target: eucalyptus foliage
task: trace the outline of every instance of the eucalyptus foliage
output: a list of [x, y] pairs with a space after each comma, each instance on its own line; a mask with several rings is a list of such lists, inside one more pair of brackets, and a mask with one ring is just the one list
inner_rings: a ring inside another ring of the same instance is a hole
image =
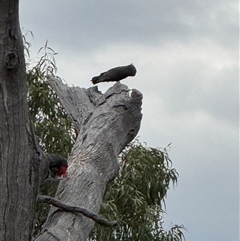
[[[42, 54], [41, 58], [36, 62], [32, 61], [30, 57], [30, 43], [27, 42], [25, 37], [23, 38], [25, 45], [25, 54], [27, 70], [28, 96], [28, 102], [30, 117], [33, 124], [35, 133], [42, 149], [46, 152], [59, 154], [64, 157], [67, 158], [70, 153], [76, 137], [76, 135], [72, 124], [60, 102], [57, 95], [52, 89], [46, 80], [45, 76], [48, 74], [55, 74], [57, 70], [54, 58], [56, 54], [47, 44], [38, 51]], [[49, 209], [49, 204], [37, 204], [36, 209], [34, 237], [38, 235], [41, 229], [42, 224], [45, 222]], [[53, 180], [49, 179], [40, 188], [41, 194], [54, 196], [59, 182], [59, 180]]]
[[[34, 124], [35, 129], [35, 133], [39, 139], [40, 144], [42, 149], [47, 152], [59, 154], [65, 157], [67, 157], [70, 152], [75, 140], [76, 136], [73, 126], [70, 119], [69, 119], [56, 94], [52, 89], [46, 80], [45, 76], [48, 74], [54, 74], [57, 70], [54, 57], [56, 54], [51, 48], [47, 46], [47, 41], [45, 46], [39, 50], [39, 52], [43, 51], [42, 57], [34, 64], [29, 61], [27, 64], [28, 99], [29, 110], [31, 118]], [[29, 50], [25, 52], [29, 55]]]
[[131, 240], [135, 241], [158, 240], [164, 241], [167, 240], [172, 241], [183, 240], [184, 236], [183, 231], [185, 227], [178, 225], [174, 225], [168, 230], [164, 230], [162, 218], [164, 212], [165, 200], [170, 183], [176, 184], [178, 176], [177, 171], [173, 168], [166, 149], [150, 148], [143, 146], [138, 140], [134, 140], [123, 152], [119, 159], [120, 165], [120, 170], [119, 175], [109, 186], [106, 192], [104, 200], [99, 213], [110, 219], [118, 220], [118, 226], [111, 228], [106, 228], [96, 225], [90, 240], [105, 240], [114, 241], [119, 240], [126, 241]]
[[[165, 199], [171, 183], [176, 185], [178, 176], [177, 171], [173, 168], [166, 149], [152, 148], [143, 145], [136, 139], [123, 151], [119, 159], [120, 168], [119, 175], [113, 182], [109, 184], [99, 213], [110, 220], [118, 220], [118, 226], [111, 228], [107, 228], [96, 224], [95, 228], [90, 236], [89, 241], [152, 241], [180, 241], [184, 239], [183, 231], [185, 228], [181, 225], [175, 225], [164, 231], [162, 218], [164, 213]], [[46, 74], [55, 74], [57, 70], [54, 57], [56, 54], [51, 48], [46, 45], [40, 49], [42, 56], [37, 62], [33, 63], [31, 59], [29, 50], [30, 44], [26, 40], [24, 35], [27, 64], [28, 100], [30, 114], [41, 148], [45, 151], [51, 153], [56, 153], [66, 157], [68, 156], [74, 143], [76, 136], [73, 126], [64, 109], [61, 105], [58, 98], [45, 79]], [[38, 204], [36, 210], [35, 235], [39, 233], [42, 225], [46, 218], [49, 207], [43, 204]], [[57, 187], [57, 182], [47, 182], [41, 188], [41, 192], [46, 195], [54, 195]]]

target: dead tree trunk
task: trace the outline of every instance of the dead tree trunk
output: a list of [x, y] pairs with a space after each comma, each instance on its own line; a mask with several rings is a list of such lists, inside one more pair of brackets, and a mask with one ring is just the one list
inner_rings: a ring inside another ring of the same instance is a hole
[[[68, 87], [55, 78], [50, 77], [49, 82], [58, 95], [62, 104], [73, 120], [78, 136], [69, 159], [69, 172], [68, 177], [60, 182], [57, 193], [55, 197], [65, 203], [74, 206], [81, 206], [87, 208], [93, 212], [98, 213], [105, 190], [107, 184], [117, 176], [118, 172], [118, 156], [121, 151], [136, 135], [140, 127], [141, 116], [141, 104], [142, 96], [140, 92], [134, 90], [130, 93], [128, 87], [118, 82], [104, 94], [101, 94], [95, 86], [86, 90], [78, 87]], [[42, 233], [36, 240], [57, 240], [86, 241], [88, 236], [94, 225], [93, 221], [80, 214], [66, 212], [56, 208], [52, 207], [49, 214]]]
[[1, 0], [0, 3], [0, 240], [14, 241], [17, 240], [22, 241], [30, 240], [31, 236], [34, 210], [38, 184], [38, 156], [35, 146], [31, 126], [28, 120], [27, 93], [26, 73], [22, 37], [19, 24], [18, 11], [18, 0]]

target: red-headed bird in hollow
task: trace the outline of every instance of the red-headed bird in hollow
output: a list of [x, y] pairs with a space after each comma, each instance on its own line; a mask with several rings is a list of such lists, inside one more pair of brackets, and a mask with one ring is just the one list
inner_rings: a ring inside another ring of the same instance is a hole
[[49, 167], [51, 174], [52, 177], [57, 177], [55, 176], [61, 177], [65, 177], [67, 176], [67, 172], [68, 166], [67, 160], [60, 156], [55, 154], [49, 154], [50, 158], [50, 163]]

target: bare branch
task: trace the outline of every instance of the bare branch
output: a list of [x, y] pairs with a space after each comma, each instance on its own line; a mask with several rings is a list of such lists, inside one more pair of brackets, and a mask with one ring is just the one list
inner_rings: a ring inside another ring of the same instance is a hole
[[81, 207], [76, 207], [68, 205], [52, 197], [48, 196], [39, 195], [37, 199], [37, 202], [42, 203], [47, 203], [59, 208], [64, 211], [75, 213], [80, 213], [85, 216], [93, 220], [99, 224], [104, 226], [111, 227], [115, 226], [118, 223], [115, 221], [109, 221], [90, 211], [85, 208]]

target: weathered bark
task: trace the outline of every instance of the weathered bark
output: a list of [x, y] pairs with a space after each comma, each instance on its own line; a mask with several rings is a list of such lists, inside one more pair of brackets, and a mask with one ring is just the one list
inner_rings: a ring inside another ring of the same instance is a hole
[[[98, 213], [101, 202], [108, 182], [115, 178], [118, 173], [118, 162], [117, 158], [122, 149], [135, 137], [140, 127], [141, 116], [141, 106], [142, 94], [136, 90], [133, 90], [130, 96], [129, 89], [124, 84], [117, 83], [104, 94], [98, 92], [96, 86], [86, 90], [78, 87], [68, 87], [58, 80], [50, 76], [49, 80], [51, 85], [58, 95], [62, 104], [71, 117], [79, 134], [69, 159], [69, 172], [68, 177], [60, 182], [57, 193], [55, 197], [68, 205], [84, 207], [93, 212]], [[91, 219], [87, 218], [80, 214], [69, 213], [56, 208], [52, 207], [42, 233], [36, 240], [69, 240], [74, 241], [76, 240], [85, 241], [93, 227], [94, 223]]]
[[19, 24], [18, 11], [18, 0], [0, 0], [0, 240], [15, 241], [25, 241], [31, 239], [31, 235], [35, 202], [38, 184], [38, 175], [37, 171], [38, 161], [38, 156], [30, 122], [28, 121], [27, 92], [26, 73], [22, 37]]

